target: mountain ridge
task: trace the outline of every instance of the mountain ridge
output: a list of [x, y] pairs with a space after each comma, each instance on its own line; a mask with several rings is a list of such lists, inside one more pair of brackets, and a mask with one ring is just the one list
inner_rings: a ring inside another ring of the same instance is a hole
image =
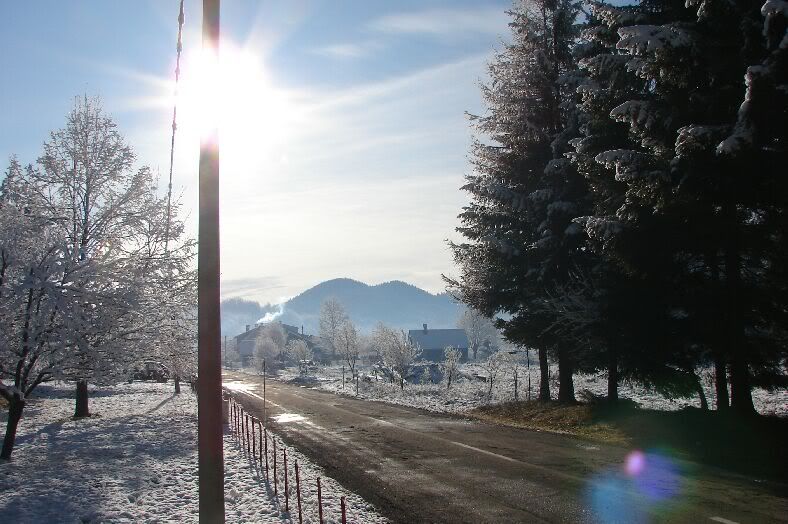
[[[435, 328], [447, 328], [454, 327], [462, 309], [447, 293], [433, 294], [414, 285], [400, 280], [393, 280], [371, 285], [348, 277], [340, 277], [321, 282], [305, 290], [279, 306], [270, 304], [262, 305], [255, 302], [241, 299], [231, 299], [222, 302], [222, 333], [233, 337], [243, 324], [253, 324], [267, 313], [274, 313], [276, 320], [303, 328], [307, 334], [318, 334], [320, 309], [323, 301], [333, 298], [340, 302], [357, 328], [363, 332], [370, 332], [378, 322], [400, 329], [418, 329], [425, 323]], [[243, 322], [239, 322], [237, 309], [237, 305], [243, 305], [247, 313]], [[257, 303], [258, 309], [252, 308]]]

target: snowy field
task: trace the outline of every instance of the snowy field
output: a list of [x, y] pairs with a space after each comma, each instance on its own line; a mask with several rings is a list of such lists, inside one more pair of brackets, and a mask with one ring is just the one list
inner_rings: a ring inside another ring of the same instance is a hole
[[[196, 398], [187, 388], [178, 396], [172, 394], [172, 384], [136, 383], [92, 390], [91, 405], [92, 418], [74, 421], [71, 417], [74, 408], [73, 385], [42, 385], [25, 408], [12, 461], [0, 463], [0, 521], [19, 523], [65, 522], [197, 522]], [[273, 494], [273, 485], [266, 484], [264, 472], [248, 456], [231, 433], [225, 433], [225, 487], [227, 522], [297, 522], [295, 495], [291, 499], [290, 514], [285, 513], [281, 483], [278, 500]], [[291, 474], [294, 460], [298, 458], [302, 479], [304, 522], [317, 522], [316, 477], [322, 477], [325, 522], [340, 522], [340, 497], [347, 497], [349, 522], [375, 523], [386, 521], [359, 497], [345, 490], [297, 452], [288, 449]], [[3, 411], [0, 420], [4, 426], [7, 414]]]
[[[492, 399], [488, 393], [489, 384], [483, 379], [488, 374], [480, 363], [467, 363], [460, 366], [460, 378], [453, 382], [449, 390], [444, 383], [433, 384], [427, 381], [416, 383], [406, 383], [404, 390], [400, 390], [399, 384], [393, 384], [375, 376], [370, 368], [361, 367], [358, 398], [411, 406], [438, 412], [460, 413], [484, 405], [515, 400], [514, 375], [511, 369], [500, 372], [493, 382]], [[287, 368], [279, 372], [279, 380], [294, 382], [319, 389], [355, 397], [355, 384], [351, 384], [348, 372], [346, 385], [342, 385], [342, 365], [336, 366], [319, 366], [306, 375], [301, 376], [296, 368]], [[671, 411], [689, 407], [700, 407], [699, 397], [672, 400], [638, 386], [622, 383], [619, 387], [619, 397], [634, 400], [641, 408]], [[788, 416], [788, 391], [780, 390], [772, 393], [761, 389], [754, 389], [753, 396], [756, 409], [762, 414]], [[576, 395], [585, 389], [598, 396], [605, 396], [607, 392], [606, 377], [602, 374], [592, 375], [575, 375], [574, 380]], [[529, 370], [524, 366], [518, 370], [518, 396], [521, 401], [529, 398]], [[716, 404], [712, 376], [705, 372], [700, 375], [711, 408]], [[538, 396], [539, 380], [539, 368], [532, 364], [530, 371], [530, 398], [534, 400]], [[558, 373], [557, 368], [551, 368], [551, 395], [556, 400], [558, 392]], [[250, 373], [257, 373], [251, 369], [246, 369]]]

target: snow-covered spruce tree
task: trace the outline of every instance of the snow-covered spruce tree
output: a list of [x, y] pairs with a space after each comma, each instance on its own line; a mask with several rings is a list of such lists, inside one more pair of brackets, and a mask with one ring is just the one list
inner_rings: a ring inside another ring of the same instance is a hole
[[141, 330], [144, 320], [136, 306], [140, 296], [141, 284], [137, 266], [122, 248], [134, 233], [133, 227], [145, 211], [145, 194], [152, 178], [148, 168], [133, 169], [134, 154], [118, 131], [112, 119], [104, 113], [98, 99], [77, 98], [64, 128], [52, 133], [35, 170], [29, 171], [28, 182], [42, 204], [41, 211], [67, 240], [64, 262], [67, 268], [87, 264], [92, 266], [95, 275], [73, 284], [85, 295], [72, 319], [73, 334], [68, 339], [70, 343], [69, 360], [59, 378], [75, 380], [77, 384], [76, 417], [89, 415], [87, 381], [112, 382], [124, 375], [135, 359], [133, 343]]
[[490, 84], [482, 86], [482, 95], [487, 107], [486, 115], [472, 117], [477, 134], [471, 151], [474, 170], [463, 187], [473, 199], [460, 215], [461, 225], [458, 229], [467, 239], [465, 243], [451, 245], [461, 272], [459, 279], [446, 279], [449, 288], [461, 300], [490, 317], [500, 312], [507, 313], [510, 319], [498, 321], [506, 337], [513, 342], [538, 348], [542, 373], [540, 400], [549, 400], [548, 350], [556, 353], [561, 377], [559, 399], [566, 402], [574, 401], [572, 347], [549, 331], [555, 319], [541, 303], [550, 299], [551, 290], [567, 278], [572, 268], [584, 264], [583, 238], [571, 220], [585, 214], [585, 184], [565, 155], [576, 124], [574, 103], [565, 103], [574, 97], [574, 85], [565, 81], [565, 75], [577, 67], [569, 50], [576, 36], [577, 2], [541, 0], [517, 3], [511, 12], [512, 43], [506, 46], [489, 65]]
[[[568, 155], [587, 183], [592, 204], [588, 215], [573, 221], [585, 231], [589, 248], [594, 254], [585, 270], [577, 269], [563, 286], [557, 289], [547, 307], [556, 311], [558, 333], [592, 349], [581, 353], [581, 363], [585, 369], [605, 369], [608, 375], [608, 400], [617, 401], [618, 385], [621, 378], [647, 377], [650, 382], [658, 375], [664, 375], [665, 365], [652, 347], [664, 344], [664, 338], [657, 339], [650, 331], [664, 320], [664, 307], [653, 296], [654, 284], [635, 270], [635, 265], [620, 252], [634, 239], [649, 238], [638, 233], [648, 224], [638, 221], [642, 214], [630, 203], [629, 192], [647, 191], [653, 187], [653, 178], [659, 179], [659, 172], [647, 166], [648, 152], [628, 131], [628, 125], [611, 120], [610, 113], [614, 108], [649, 91], [647, 83], [625, 67], [632, 58], [617, 48], [618, 28], [647, 20], [645, 15], [632, 6], [614, 7], [599, 3], [590, 3], [589, 19], [574, 50], [583, 76], [578, 80], [580, 136], [570, 141], [575, 150]], [[638, 160], [642, 163], [630, 171], [618, 170], [617, 155]], [[668, 336], [664, 329], [653, 329], [662, 337]], [[650, 348], [643, 339], [654, 341]]]
[[[747, 69], [747, 65], [768, 55], [760, 31], [762, 16], [754, 3], [668, 2], [643, 2], [638, 8], [651, 23], [620, 28], [617, 46], [631, 56], [626, 66], [647, 84], [641, 95], [612, 109], [611, 117], [629, 125], [630, 135], [640, 143], [641, 151], [615, 150], [596, 157], [614, 166], [627, 186], [625, 205], [616, 213], [637, 226], [637, 233], [618, 245], [617, 252], [641, 275], [658, 284], [649, 295], [674, 314], [663, 330], [675, 341], [667, 351], [654, 348], [661, 361], [688, 377], [688, 382], [698, 389], [694, 368], [710, 351], [721, 380], [726, 362], [729, 368], [732, 393], [731, 405], [740, 412], [754, 413], [751, 392], [753, 373], [774, 383], [783, 341], [784, 316], [767, 278], [769, 268], [784, 261], [769, 258], [780, 230], [769, 226], [766, 215], [779, 216], [785, 212], [785, 187], [773, 165], [781, 165], [770, 138], [754, 149], [737, 148], [747, 141], [749, 123], [743, 124], [739, 101], [744, 70], [761, 74], [761, 64]], [[779, 97], [768, 103], [773, 116], [774, 103]], [[725, 408], [725, 395], [721, 395], [721, 407]]]
[[[784, 306], [788, 297], [788, 186], [785, 175], [788, 164], [788, 2], [781, 0], [767, 0], [760, 9], [760, 17], [751, 8], [732, 14], [742, 16], [741, 30], [750, 29], [739, 38], [747, 45], [741, 52], [747, 62], [743, 97], [731, 133], [718, 145], [715, 152], [729, 168], [723, 201], [723, 217], [735, 220], [735, 235], [723, 244], [726, 312], [731, 336], [726, 353], [730, 360], [731, 406], [739, 412], [753, 412], [750, 388], [755, 385], [767, 388], [788, 387], [785, 363], [788, 356], [788, 317]], [[746, 191], [742, 191], [742, 177], [746, 180]]]

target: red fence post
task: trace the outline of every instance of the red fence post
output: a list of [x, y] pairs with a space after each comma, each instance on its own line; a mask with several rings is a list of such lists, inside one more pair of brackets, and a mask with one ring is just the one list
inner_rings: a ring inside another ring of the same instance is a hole
[[278, 489], [277, 466], [277, 461], [276, 440], [272, 437], [273, 447], [273, 455], [274, 459], [273, 466], [274, 488], [275, 497], [279, 495], [277, 491]]
[[323, 513], [322, 500], [322, 496], [321, 481], [319, 476], [317, 479], [317, 492], [318, 500], [319, 520], [319, 524], [323, 524]]
[[269, 475], [269, 468], [268, 449], [267, 428], [264, 427], [264, 443], [265, 449], [264, 447], [265, 461], [265, 468], [266, 478], [268, 481]]
[[256, 462], [256, 455], [257, 455], [256, 451], [255, 424], [256, 421], [254, 417], [251, 417], [251, 430], [252, 450], [252, 454], [253, 462]]
[[260, 466], [262, 469], [263, 463], [263, 438], [264, 434], [262, 422], [258, 420], [259, 426], [259, 456]]
[[345, 498], [343, 495], [341, 498], [341, 524], [346, 524], [346, 505]]
[[299, 524], [302, 524], [303, 520], [302, 519], [302, 508], [301, 499], [300, 480], [299, 467], [297, 459], [295, 462], [296, 487], [296, 489]]
[[284, 478], [285, 502], [285, 510], [289, 513], [289, 498], [288, 479], [287, 456], [287, 452], [286, 448], [283, 448], [283, 456]]

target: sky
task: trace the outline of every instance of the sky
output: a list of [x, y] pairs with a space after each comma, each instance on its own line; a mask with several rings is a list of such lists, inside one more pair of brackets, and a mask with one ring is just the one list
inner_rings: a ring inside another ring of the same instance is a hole
[[[483, 112], [479, 88], [486, 75], [486, 64], [508, 36], [507, 1], [268, 0], [264, 2], [227, 0], [222, 5], [222, 64], [218, 76], [220, 89], [222, 295], [277, 303], [325, 280], [346, 276], [372, 284], [400, 279], [433, 292], [443, 291], [442, 274], [457, 274], [446, 239], [459, 240], [457, 216], [468, 198], [460, 189], [469, 170], [468, 153], [472, 135], [466, 114]], [[138, 166], [149, 165], [165, 179], [168, 174], [178, 0], [70, 1], [13, 2], [0, 0], [0, 66], [5, 78], [0, 84], [0, 160], [15, 154], [24, 163], [35, 162], [50, 131], [63, 127], [76, 96], [98, 96], [137, 155]], [[206, 80], [200, 42], [201, 2], [187, 0], [173, 181], [191, 233], [197, 234], [197, 175], [201, 121], [200, 84]]]

